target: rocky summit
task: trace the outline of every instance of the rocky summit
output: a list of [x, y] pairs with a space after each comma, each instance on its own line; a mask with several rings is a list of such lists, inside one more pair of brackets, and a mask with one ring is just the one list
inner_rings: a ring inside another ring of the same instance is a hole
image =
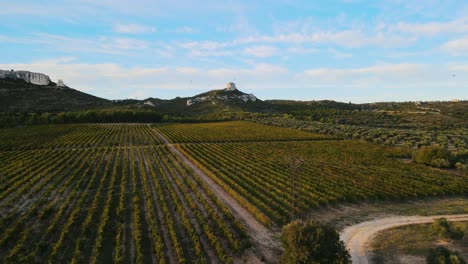
[[242, 92], [238, 90], [233, 82], [228, 82], [224, 90], [219, 90], [214, 93], [203, 94], [203, 96], [197, 96], [187, 100], [186, 105], [189, 106], [196, 104], [210, 101], [215, 104], [214, 100], [225, 101], [235, 100], [239, 100], [243, 102], [249, 102], [249, 101], [253, 102], [257, 101], [256, 95], [251, 94], [247, 94]]
[[39, 85], [47, 85], [51, 82], [50, 77], [46, 75], [41, 73], [36, 73], [28, 71], [24, 71], [4, 70], [0, 70], [0, 78], [3, 79], [7, 78], [16, 79], [21, 79], [29, 83]]

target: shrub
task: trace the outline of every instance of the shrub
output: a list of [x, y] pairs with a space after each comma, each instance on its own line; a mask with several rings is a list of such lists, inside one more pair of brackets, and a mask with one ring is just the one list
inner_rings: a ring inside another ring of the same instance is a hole
[[457, 251], [451, 251], [446, 248], [442, 246], [438, 246], [438, 247], [434, 249], [430, 249], [429, 253], [425, 261], [429, 264], [467, 264]]
[[432, 225], [432, 230], [436, 233], [437, 233], [439, 237], [444, 238], [449, 238], [457, 240], [459, 240], [463, 239], [465, 230], [466, 229], [462, 226], [456, 226], [452, 223], [450, 223], [447, 219], [443, 218], [439, 218], [441, 219], [436, 219]]
[[468, 166], [460, 162], [457, 162], [455, 165], [456, 168], [460, 170], [465, 171], [468, 169]]
[[351, 263], [349, 254], [345, 247], [343, 242], [339, 240], [339, 236], [335, 229], [328, 225], [323, 225], [314, 220], [307, 221], [294, 221], [283, 227], [282, 240], [285, 251], [280, 262], [289, 264], [296, 263], [321, 263], [340, 264]]
[[429, 165], [437, 167], [450, 167], [450, 154], [447, 149], [442, 147], [438, 145], [432, 146], [423, 146], [418, 149], [413, 155], [413, 160], [418, 163]]

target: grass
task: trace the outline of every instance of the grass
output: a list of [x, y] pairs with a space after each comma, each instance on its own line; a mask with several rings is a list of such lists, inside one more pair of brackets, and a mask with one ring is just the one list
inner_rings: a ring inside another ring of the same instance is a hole
[[358, 203], [344, 203], [320, 208], [312, 211], [309, 216], [333, 225], [338, 229], [342, 229], [346, 226], [352, 225], [360, 222], [367, 221], [388, 216], [403, 215], [434, 215], [457, 214], [464, 214], [468, 213], [468, 199], [463, 196], [458, 197], [435, 198], [415, 199], [410, 199], [406, 201], [370, 201]]
[[418, 259], [425, 258], [431, 248], [442, 245], [450, 249], [459, 251], [466, 260], [468, 256], [468, 249], [465, 244], [468, 243], [468, 231], [467, 233], [468, 222], [454, 222], [454, 224], [465, 228], [465, 238], [461, 240], [452, 240], [440, 237], [437, 233], [432, 230], [432, 224], [420, 224], [397, 227], [379, 232], [371, 243], [371, 247], [373, 248], [374, 261], [377, 263], [399, 263], [402, 257], [409, 257], [407, 256], [418, 257]]

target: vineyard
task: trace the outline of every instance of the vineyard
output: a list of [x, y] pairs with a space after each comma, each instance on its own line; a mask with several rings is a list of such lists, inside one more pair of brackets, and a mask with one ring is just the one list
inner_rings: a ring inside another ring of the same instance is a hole
[[[244, 251], [253, 242], [245, 228], [227, 206], [206, 183], [206, 177], [210, 178], [260, 222], [269, 227], [277, 227], [289, 221], [289, 212], [292, 202], [290, 194], [290, 157], [299, 156], [305, 159], [300, 175], [298, 211], [303, 214], [309, 210], [323, 205], [370, 200], [406, 199], [418, 197], [468, 194], [468, 175], [463, 172], [454, 173], [401, 161], [402, 150], [358, 141], [336, 140], [332, 137], [298, 130], [239, 121], [201, 124], [95, 124], [40, 126], [4, 129], [0, 131], [0, 263], [63, 263], [230, 263], [241, 258]], [[194, 164], [206, 173], [203, 177], [192, 171]], [[160, 134], [176, 144], [167, 146]], [[184, 156], [172, 152], [176, 147]], [[190, 169], [185, 157], [192, 162]]]
[[[212, 125], [175, 125], [168, 130], [166, 125], [158, 128], [175, 142], [211, 142], [215, 138], [222, 142], [236, 141], [240, 138], [254, 140], [256, 136], [258, 142], [242, 142], [226, 144], [205, 143], [201, 144], [181, 144], [177, 146], [193, 163], [205, 170], [208, 175], [254, 215], [258, 220], [267, 225], [274, 224], [285, 224], [289, 219], [289, 209], [292, 204], [289, 193], [289, 158], [298, 155], [305, 158], [306, 162], [302, 170], [300, 211], [305, 212], [310, 209], [323, 205], [340, 202], [353, 202], [367, 200], [403, 199], [420, 197], [457, 194], [467, 194], [468, 186], [468, 177], [467, 173], [454, 174], [411, 163], [406, 163], [398, 158], [402, 154], [399, 150], [362, 142], [343, 140], [327, 140], [297, 141], [305, 134], [301, 131], [279, 128], [259, 127], [259, 124], [239, 122], [222, 134], [215, 130], [202, 130]], [[281, 138], [281, 141], [287, 141], [289, 136], [290, 142], [262, 142], [268, 139]], [[258, 133], [242, 138], [243, 133], [251, 130]], [[228, 140], [232, 134], [236, 135], [233, 140]], [[193, 132], [189, 127], [193, 126]]]
[[204, 263], [209, 262], [230, 263], [250, 244], [244, 227], [235, 219], [228, 209], [193, 172], [164, 146], [157, 146], [161, 141], [148, 125], [137, 125], [101, 124], [97, 125], [70, 125], [1, 130], [0, 155], [0, 263], [27, 263], [31, 262], [48, 263]]
[[156, 127], [168, 137], [173, 143], [195, 143], [202, 142], [206, 143], [235, 142], [274, 141], [287, 141], [296, 140], [298, 141], [311, 140], [332, 139], [332, 137], [313, 133], [300, 131], [293, 129], [275, 127], [243, 121], [236, 121], [234, 122], [220, 122], [212, 123], [190, 124], [171, 124], [157, 125]]
[[111, 146], [121, 146], [156, 145], [162, 143], [161, 139], [153, 132], [150, 126], [143, 124], [128, 125], [116, 124], [85, 124], [81, 125], [55, 125], [2, 129], [0, 136], [0, 150], [22, 150], [56, 148], [85, 148]]

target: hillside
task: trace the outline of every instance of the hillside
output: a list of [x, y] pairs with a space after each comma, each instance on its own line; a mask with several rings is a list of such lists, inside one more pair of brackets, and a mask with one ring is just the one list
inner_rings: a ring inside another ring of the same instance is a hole
[[152, 98], [142, 100], [142, 102], [151, 102], [154, 106], [154, 108], [164, 113], [176, 116], [191, 117], [210, 114], [233, 112], [276, 112], [273, 106], [265, 101], [261, 101], [252, 94], [248, 94], [241, 91], [236, 88], [232, 89], [224, 88], [226, 89], [213, 90], [190, 97], [181, 98], [180, 96], [173, 99], [167, 100]]
[[107, 107], [112, 105], [111, 101], [87, 94], [68, 87], [60, 87], [52, 82], [46, 85], [38, 85], [27, 82], [21, 79], [13, 79], [7, 78], [5, 79], [0, 79], [0, 112], [51, 112], [74, 111]]

